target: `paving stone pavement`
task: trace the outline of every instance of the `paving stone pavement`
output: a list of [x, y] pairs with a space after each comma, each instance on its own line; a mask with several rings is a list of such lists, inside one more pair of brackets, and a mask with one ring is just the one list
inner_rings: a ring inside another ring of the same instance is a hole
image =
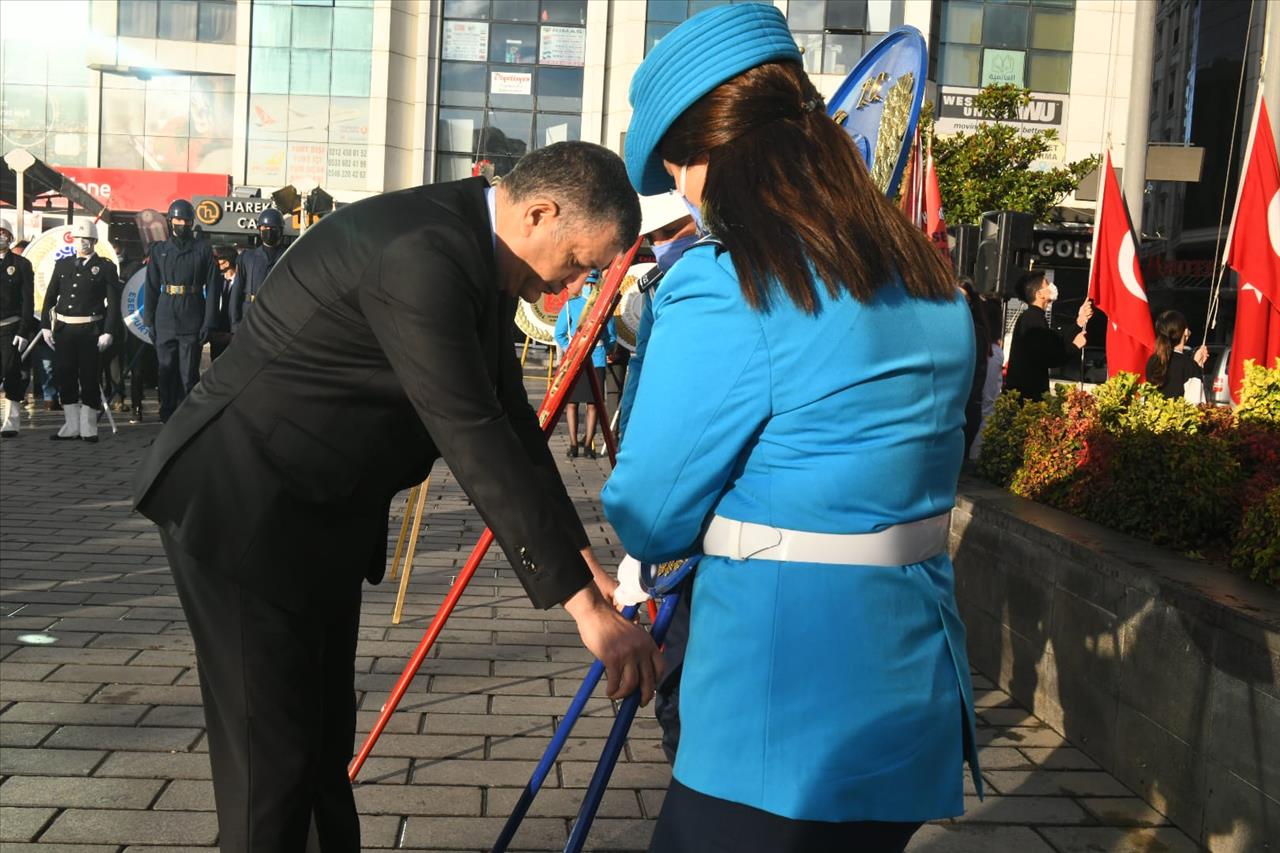
[[[150, 408], [148, 421], [108, 433], [97, 446], [46, 441], [62, 416], [41, 411], [25, 416], [21, 438], [0, 441], [0, 846], [7, 853], [215, 850], [217, 832], [192, 644], [154, 527], [130, 511], [129, 480], [159, 427]], [[355, 791], [366, 849], [477, 851], [489, 848], [590, 662], [566, 613], [534, 610], [495, 547], [479, 571], [361, 774]], [[1195, 843], [981, 675], [974, 674], [986, 800], [979, 803], [968, 781], [965, 817], [924, 826], [909, 848], [914, 853], [1062, 853], [1197, 850]], [[482, 524], [443, 465], [437, 465], [401, 624], [390, 624], [397, 583], [365, 588], [357, 654], [358, 746], [478, 535]], [[641, 711], [600, 811], [588, 850], [645, 850], [669, 777], [651, 713]], [[560, 850], [616, 710], [601, 692], [591, 703], [516, 840], [513, 850]], [[605, 460], [565, 460], [563, 430], [553, 441], [565, 480], [603, 562], [620, 558], [619, 546], [595, 499], [608, 469]], [[403, 494], [394, 505], [389, 555], [404, 507]], [[535, 400], [543, 386], [530, 380]]]

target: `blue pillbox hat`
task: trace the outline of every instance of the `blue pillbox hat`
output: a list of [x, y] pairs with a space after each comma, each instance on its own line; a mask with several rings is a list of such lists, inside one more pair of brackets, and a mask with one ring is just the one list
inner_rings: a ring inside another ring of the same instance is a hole
[[628, 95], [633, 111], [625, 142], [625, 161], [630, 181], [641, 195], [652, 195], [673, 188], [673, 180], [664, 170], [658, 150], [659, 141], [674, 122], [703, 95], [742, 72], [771, 61], [802, 61], [800, 52], [781, 12], [772, 5], [752, 3], [716, 7], [691, 17], [660, 40], [634, 74]]

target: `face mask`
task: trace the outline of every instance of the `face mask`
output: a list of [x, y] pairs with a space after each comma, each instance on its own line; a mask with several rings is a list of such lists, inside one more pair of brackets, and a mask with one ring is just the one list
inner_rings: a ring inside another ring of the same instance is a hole
[[659, 268], [663, 272], [668, 271], [680, 258], [686, 250], [697, 242], [699, 238], [697, 234], [684, 236], [660, 245], [653, 245], [654, 255]]
[[174, 237], [180, 239], [185, 239], [191, 235], [191, 226], [188, 222], [181, 224], [171, 224], [171, 232]]
[[1054, 283], [1050, 283], [1048, 287], [1048, 298], [1051, 303], [1058, 299], [1059, 293], [1058, 289]]
[[77, 253], [83, 256], [87, 256], [93, 253], [95, 241], [85, 238], [78, 238], [76, 241]]
[[281, 237], [281, 230], [273, 227], [260, 228], [260, 235], [262, 244], [267, 247], [275, 247], [279, 245]]
[[9, 249], [11, 244], [11, 240], [5, 232], [4, 234], [0, 234], [0, 253], [7, 252]]
[[692, 204], [684, 194], [684, 187], [688, 164], [686, 164], [681, 167], [679, 178], [677, 182], [677, 190], [681, 196], [684, 203], [694, 221], [699, 232], [705, 232], [700, 208]]

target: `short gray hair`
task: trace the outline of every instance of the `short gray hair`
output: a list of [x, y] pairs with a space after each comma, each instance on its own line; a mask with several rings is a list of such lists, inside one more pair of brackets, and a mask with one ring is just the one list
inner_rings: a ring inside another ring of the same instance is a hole
[[501, 185], [514, 202], [537, 196], [549, 197], [565, 209], [567, 222], [578, 226], [614, 224], [625, 251], [639, 235], [641, 216], [638, 198], [628, 179], [622, 158], [602, 146], [581, 141], [568, 141], [553, 144], [526, 154], [502, 180]]

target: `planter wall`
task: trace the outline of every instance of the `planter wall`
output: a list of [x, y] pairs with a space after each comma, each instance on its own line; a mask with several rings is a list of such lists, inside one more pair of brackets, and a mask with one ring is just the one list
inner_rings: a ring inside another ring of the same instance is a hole
[[951, 537], [959, 606], [966, 623], [971, 663], [1200, 843], [1215, 851], [1280, 851], [1280, 594], [1258, 584], [973, 480], [965, 480], [953, 511]]

